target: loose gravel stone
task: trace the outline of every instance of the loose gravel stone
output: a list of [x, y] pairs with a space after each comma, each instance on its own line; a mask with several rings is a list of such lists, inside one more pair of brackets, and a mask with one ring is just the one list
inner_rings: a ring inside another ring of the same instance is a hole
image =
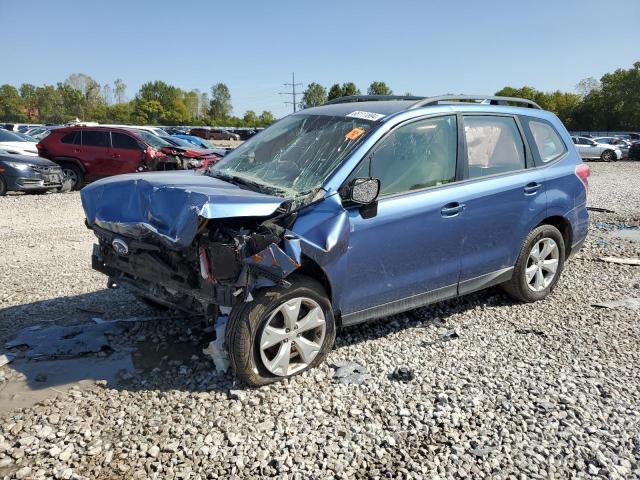
[[[26, 370], [20, 357], [0, 369], [0, 417], [0, 475], [18, 478], [346, 478], [640, 478], [640, 322], [632, 309], [597, 309], [592, 304], [638, 296], [639, 267], [600, 262], [599, 257], [640, 257], [640, 245], [626, 238], [616, 238], [596, 224], [640, 226], [640, 162], [593, 163], [589, 205], [610, 208], [615, 213], [593, 212], [590, 235], [582, 251], [568, 262], [560, 283], [548, 299], [531, 304], [514, 303], [497, 288], [342, 330], [327, 362], [297, 377], [257, 389], [244, 388], [230, 375], [216, 372], [212, 360], [201, 352], [213, 338], [197, 320], [182, 318], [127, 322], [125, 332], [110, 340], [113, 351], [89, 357], [92, 369], [75, 369], [79, 359], [58, 360], [75, 380], [89, 380], [70, 390], [57, 386], [55, 370], [37, 387], [54, 386], [37, 404], [2, 410], [9, 389], [19, 381], [34, 386], [36, 372]], [[21, 328], [43, 323], [74, 324], [103, 320], [158, 317], [157, 313], [123, 290], [105, 289], [105, 278], [89, 268], [93, 235], [85, 228], [78, 193], [37, 196], [9, 195], [0, 199], [0, 345]], [[122, 376], [105, 381], [98, 372], [122, 352], [128, 352]], [[412, 381], [395, 381], [389, 374], [400, 366], [414, 373]], [[342, 383], [335, 375], [357, 373], [350, 365], [367, 374]]]

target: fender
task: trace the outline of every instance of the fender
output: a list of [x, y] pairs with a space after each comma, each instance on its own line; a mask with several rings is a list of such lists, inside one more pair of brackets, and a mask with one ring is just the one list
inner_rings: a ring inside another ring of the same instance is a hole
[[52, 159], [52, 161], [60, 165], [64, 164], [65, 163], [70, 163], [75, 165], [79, 167], [83, 173], [83, 174], [86, 173], [86, 169], [81, 161], [75, 158], [71, 157], [56, 157]]

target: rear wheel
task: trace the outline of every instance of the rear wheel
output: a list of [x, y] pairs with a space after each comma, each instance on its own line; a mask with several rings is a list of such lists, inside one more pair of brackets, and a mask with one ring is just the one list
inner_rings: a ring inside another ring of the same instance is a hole
[[77, 166], [73, 164], [62, 164], [63, 183], [68, 183], [70, 190], [78, 190], [81, 188], [84, 181], [84, 175], [81, 169]]
[[512, 278], [507, 282], [503, 286], [507, 293], [516, 299], [526, 302], [531, 302], [543, 299], [553, 290], [558, 281], [564, 267], [565, 253], [564, 240], [559, 230], [551, 225], [541, 225], [532, 231], [525, 240], [515, 266]]
[[334, 343], [335, 337], [335, 322], [331, 306], [323, 287], [316, 281], [306, 276], [294, 275], [289, 278], [292, 284], [290, 288], [278, 287], [257, 291], [252, 302], [238, 304], [231, 312], [226, 330], [226, 342], [231, 365], [237, 377], [249, 385], [259, 386], [293, 376], [316, 366], [325, 359]]
[[5, 196], [7, 192], [7, 184], [3, 177], [1, 175], [0, 178], [0, 196]]
[[601, 155], [601, 160], [606, 162], [610, 162], [616, 160], [616, 156], [612, 150], [605, 150]]

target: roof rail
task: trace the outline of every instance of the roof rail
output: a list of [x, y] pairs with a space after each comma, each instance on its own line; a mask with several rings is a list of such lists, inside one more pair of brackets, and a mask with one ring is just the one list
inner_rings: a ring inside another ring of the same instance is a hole
[[496, 105], [508, 105], [508, 103], [518, 103], [526, 105], [529, 108], [542, 109], [538, 104], [530, 100], [521, 98], [497, 96], [475, 95], [445, 95], [443, 96], [428, 97], [420, 100], [410, 106], [409, 109], [414, 109], [422, 107], [436, 105], [442, 102], [466, 101], [469, 102]]
[[425, 99], [425, 97], [419, 96], [415, 96], [407, 95], [409, 96], [389, 95], [354, 95], [350, 96], [345, 96], [336, 98], [325, 103], [325, 105], [333, 104], [348, 103], [362, 102], [369, 101], [381, 101], [396, 100], [400, 101], [405, 100], [410, 100], [417, 101]]

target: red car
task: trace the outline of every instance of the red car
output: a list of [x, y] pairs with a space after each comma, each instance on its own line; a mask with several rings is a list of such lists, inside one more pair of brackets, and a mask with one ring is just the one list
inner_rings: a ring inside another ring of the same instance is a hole
[[56, 128], [36, 145], [40, 156], [51, 160], [61, 165], [65, 180], [69, 182], [74, 190], [80, 189], [84, 183], [108, 176], [129, 173], [147, 171], [203, 168], [220, 159], [219, 155], [205, 151], [174, 146], [147, 131], [133, 129], [109, 127], [76, 127]]

